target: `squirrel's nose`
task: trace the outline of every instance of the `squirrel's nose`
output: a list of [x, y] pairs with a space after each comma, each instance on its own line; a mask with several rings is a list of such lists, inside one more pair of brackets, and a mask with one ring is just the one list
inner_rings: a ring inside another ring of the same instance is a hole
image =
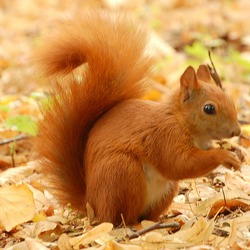
[[239, 136], [241, 133], [241, 129], [239, 124], [237, 124], [237, 125], [233, 130], [231, 134], [232, 138], [234, 136]]

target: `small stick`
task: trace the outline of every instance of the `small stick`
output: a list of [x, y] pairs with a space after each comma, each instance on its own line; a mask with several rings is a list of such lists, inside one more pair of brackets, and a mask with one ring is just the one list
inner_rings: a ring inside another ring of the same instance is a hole
[[20, 135], [19, 135], [15, 137], [9, 139], [5, 139], [1, 141], [0, 140], [0, 145], [2, 145], [9, 144], [9, 143], [24, 139], [28, 138], [28, 136], [23, 134], [22, 134]]
[[144, 229], [138, 231], [130, 235], [129, 234], [129, 239], [133, 239], [139, 237], [139, 236], [156, 229], [172, 228], [176, 228], [180, 227], [180, 224], [178, 222], [168, 223], [164, 223], [158, 222]]
[[223, 187], [221, 187], [222, 192], [224, 201], [224, 208], [228, 207], [227, 206], [227, 202], [224, 191]]
[[222, 88], [222, 84], [219, 76], [217, 72], [213, 62], [212, 59], [211, 55], [211, 51], [209, 49], [208, 53], [209, 57], [212, 67], [211, 69], [210, 65], [208, 65], [210, 72], [211, 75], [217, 86], [220, 86], [218, 87]]

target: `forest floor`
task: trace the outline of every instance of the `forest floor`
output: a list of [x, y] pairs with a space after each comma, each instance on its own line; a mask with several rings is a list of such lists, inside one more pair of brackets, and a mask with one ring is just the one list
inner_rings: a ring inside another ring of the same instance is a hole
[[[250, 249], [250, 39], [250, 1], [246, 0], [127, 0], [93, 0], [89, 1], [73, 0], [37, 0], [0, 0], [0, 249], [106, 249], [236, 249]], [[156, 101], [162, 101], [168, 92], [179, 84], [180, 76], [189, 64], [195, 68], [202, 64], [210, 64], [208, 51], [212, 51], [212, 57], [225, 89], [235, 102], [242, 131], [242, 136], [229, 140], [230, 145], [237, 148], [245, 158], [240, 171], [229, 170], [221, 166], [207, 176], [193, 180], [185, 180], [180, 183], [180, 193], [175, 199], [167, 214], [158, 221], [145, 221], [131, 227], [114, 228], [111, 223], [93, 224], [91, 208], [87, 217], [82, 217], [73, 211], [70, 206], [62, 207], [57, 204], [54, 197], [44, 188], [43, 183], [46, 178], [39, 167], [39, 160], [32, 144], [32, 139], [37, 133], [36, 121], [42, 118], [39, 107], [46, 98], [47, 91], [50, 83], [36, 74], [32, 57], [35, 50], [39, 48], [43, 36], [54, 28], [61, 19], [87, 8], [97, 8], [102, 8], [109, 12], [120, 10], [128, 12], [151, 32], [150, 46], [155, 58], [155, 67], [151, 77], [154, 84], [145, 98]], [[135, 232], [146, 228], [148, 232], [136, 237]], [[177, 230], [172, 223], [179, 223]]]

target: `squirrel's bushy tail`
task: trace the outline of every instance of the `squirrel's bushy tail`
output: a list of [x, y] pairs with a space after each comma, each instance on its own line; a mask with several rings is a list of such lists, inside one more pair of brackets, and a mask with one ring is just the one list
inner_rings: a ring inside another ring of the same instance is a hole
[[[81, 209], [84, 203], [85, 187], [84, 163], [83, 156], [88, 134], [93, 125], [100, 116], [119, 102], [129, 99], [141, 97], [145, 88], [144, 84], [152, 61], [146, 56], [145, 51], [147, 40], [147, 35], [124, 15], [107, 15], [103, 12], [84, 12], [81, 16], [63, 23], [57, 33], [51, 38], [47, 40], [45, 45], [36, 55], [41, 71], [48, 77], [53, 77], [57, 83], [52, 87], [52, 91], [55, 95], [51, 104], [43, 110], [44, 120], [39, 123], [39, 133], [36, 146], [43, 159], [42, 165], [51, 185], [62, 204], [70, 202], [76, 209]], [[75, 68], [85, 63], [86, 65], [80, 81], [73, 78], [62, 85], [58, 83], [62, 77], [72, 72]]]

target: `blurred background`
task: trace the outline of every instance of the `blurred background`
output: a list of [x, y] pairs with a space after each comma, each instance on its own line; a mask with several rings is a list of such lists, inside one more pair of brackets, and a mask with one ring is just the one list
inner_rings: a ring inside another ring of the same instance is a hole
[[[200, 64], [209, 62], [208, 55], [208, 50], [212, 50], [214, 63], [222, 79], [227, 82], [250, 85], [250, 0], [124, 0], [48, 0], [0, 0], [0, 95], [20, 93], [28, 94], [42, 87], [33, 70], [31, 58], [32, 52], [39, 46], [43, 33], [52, 32], [59, 20], [87, 8], [102, 8], [110, 12], [120, 10], [128, 12], [151, 32], [151, 46], [156, 58], [154, 77], [155, 81], [168, 87], [176, 83], [187, 64], [196, 67]], [[160, 93], [155, 92], [151, 97], [156, 99], [160, 98]], [[165, 91], [158, 86], [160, 90]]]
[[208, 50], [213, 50], [213, 57], [217, 70], [225, 81], [250, 84], [250, 0], [244, 0], [127, 0], [65, 0], [61, 1], [57, 0], [0, 0], [0, 94], [29, 93], [40, 88], [39, 80], [35, 77], [31, 62], [32, 52], [39, 46], [43, 33], [52, 32], [58, 21], [86, 8], [102, 8], [111, 12], [121, 10], [129, 13], [151, 31], [152, 36], [151, 43], [156, 59], [154, 74], [155, 80], [162, 84], [171, 85], [175, 83], [187, 65], [196, 67], [200, 64], [208, 62]]
[[[161, 101], [171, 89], [179, 84], [179, 78], [187, 66], [191, 65], [197, 68], [199, 64], [209, 63], [208, 51], [212, 51], [212, 57], [216, 68], [223, 82], [223, 86], [235, 101], [240, 120], [244, 123], [249, 123], [250, 119], [250, 0], [244, 0], [116, 0], [0, 0], [0, 138], [13, 137], [13, 130], [22, 133], [36, 135], [36, 120], [41, 118], [39, 107], [41, 100], [45, 103], [48, 98], [46, 94], [51, 82], [38, 76], [34, 68], [33, 55], [35, 50], [41, 45], [43, 37], [48, 33], [53, 33], [60, 21], [86, 9], [100, 8], [109, 12], [125, 11], [138, 21], [138, 25], [143, 25], [150, 33], [150, 50], [155, 58], [155, 66], [152, 74], [153, 86], [145, 98]], [[246, 131], [250, 134], [250, 125]]]

